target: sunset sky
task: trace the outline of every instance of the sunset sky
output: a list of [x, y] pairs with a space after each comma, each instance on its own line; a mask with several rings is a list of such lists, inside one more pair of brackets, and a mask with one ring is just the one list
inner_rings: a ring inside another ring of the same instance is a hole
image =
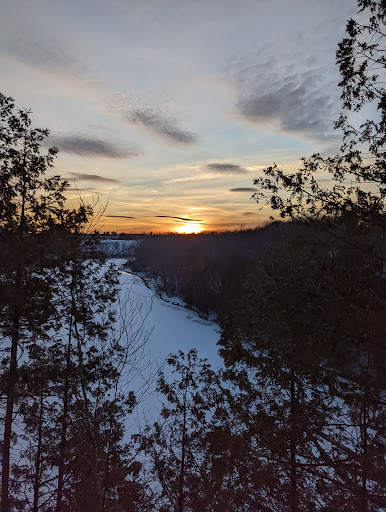
[[269, 209], [252, 201], [253, 179], [261, 174], [261, 169], [275, 162], [290, 170], [296, 168], [300, 158], [316, 151], [326, 153], [335, 151], [339, 145], [339, 134], [332, 129], [339, 110], [339, 74], [335, 64], [335, 48], [344, 34], [346, 20], [356, 12], [355, 0], [14, 0], [3, 0], [0, 21], [0, 92], [15, 99], [17, 106], [31, 108], [34, 126], [49, 128], [51, 134], [48, 143], [61, 149], [54, 172], [72, 181], [68, 196], [72, 200], [80, 193], [87, 201], [98, 195], [107, 208], [100, 229], [122, 231], [190, 231], [252, 227], [263, 224], [270, 214]]

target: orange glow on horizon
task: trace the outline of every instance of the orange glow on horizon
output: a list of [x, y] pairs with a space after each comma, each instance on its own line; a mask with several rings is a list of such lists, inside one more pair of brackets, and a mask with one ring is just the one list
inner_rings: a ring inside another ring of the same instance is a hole
[[197, 223], [186, 223], [175, 229], [176, 233], [183, 234], [197, 234], [203, 231], [203, 226]]

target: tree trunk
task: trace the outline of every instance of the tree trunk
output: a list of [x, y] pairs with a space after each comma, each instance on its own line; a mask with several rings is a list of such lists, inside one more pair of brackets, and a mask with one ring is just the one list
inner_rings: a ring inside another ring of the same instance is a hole
[[63, 393], [63, 412], [62, 425], [61, 438], [59, 450], [58, 475], [57, 499], [56, 508], [56, 512], [61, 512], [62, 508], [64, 473], [65, 459], [66, 443], [68, 419], [69, 391], [69, 370], [71, 355], [72, 325], [72, 316], [70, 320], [68, 343], [67, 349], [66, 362], [65, 379]]
[[369, 368], [370, 360], [369, 347], [367, 347], [366, 377], [365, 385], [362, 408], [361, 435], [361, 446], [362, 450], [361, 459], [362, 478], [360, 496], [360, 512], [368, 512], [368, 500], [367, 483], [368, 473], [367, 469], [368, 461], [367, 453], [368, 443], [368, 406], [369, 384]]
[[13, 413], [15, 398], [15, 390], [17, 379], [17, 356], [19, 337], [20, 320], [19, 309], [16, 307], [14, 311], [13, 320], [13, 330], [11, 340], [11, 350], [10, 367], [7, 391], [7, 400], [5, 420], [3, 445], [2, 468], [1, 508], [1, 512], [9, 512], [10, 508], [9, 491], [10, 459], [10, 451]]
[[[98, 473], [98, 450], [93, 418], [89, 405], [89, 399], [87, 395], [87, 390], [83, 358], [82, 345], [82, 337], [78, 330], [76, 321], [74, 321], [74, 330], [77, 347], [78, 365], [78, 372], [83, 401], [83, 414], [84, 426], [88, 436], [91, 450], [90, 453], [90, 464], [93, 484], [93, 490], [90, 489], [93, 502], [91, 508], [92, 512], [100, 512], [102, 505], [102, 490], [99, 484]], [[76, 303], [74, 295], [72, 290], [73, 311], [76, 311]]]
[[110, 417], [109, 433], [108, 438], [108, 442], [106, 458], [106, 464], [104, 477], [103, 488], [102, 507], [102, 511], [106, 510], [105, 509], [106, 503], [106, 499], [108, 480], [110, 467], [111, 447], [112, 426], [112, 422]]
[[[9, 512], [10, 508], [9, 489], [10, 461], [10, 453], [13, 413], [15, 398], [15, 389], [17, 381], [17, 356], [20, 334], [20, 327], [21, 313], [18, 301], [20, 298], [22, 262], [19, 260], [16, 271], [15, 282], [16, 302], [14, 306], [12, 318], [11, 350], [9, 375], [7, 391], [7, 402], [4, 429], [2, 467], [1, 507], [1, 512]], [[19, 255], [23, 258], [23, 235], [25, 222], [26, 184], [26, 177], [24, 172], [22, 180], [21, 214], [18, 229], [20, 247], [19, 248]], [[26, 164], [26, 134], [24, 140], [23, 163], [22, 168], [25, 172]]]
[[43, 425], [44, 403], [44, 390], [42, 386], [42, 390], [40, 400], [39, 422], [38, 425], [38, 443], [36, 456], [35, 463], [34, 491], [33, 506], [33, 512], [38, 512], [39, 491], [40, 487], [41, 460], [42, 442], [42, 429]]
[[291, 376], [290, 391], [290, 460], [290, 508], [291, 512], [298, 512], [299, 508], [299, 504], [297, 486], [297, 470], [296, 455], [297, 441], [296, 428], [295, 426], [297, 409], [296, 405], [295, 386], [295, 382], [293, 372]]
[[183, 512], [184, 504], [184, 480], [185, 464], [186, 442], [186, 396], [184, 396], [183, 420], [182, 444], [181, 465], [179, 479], [179, 491], [178, 508], [178, 512]]

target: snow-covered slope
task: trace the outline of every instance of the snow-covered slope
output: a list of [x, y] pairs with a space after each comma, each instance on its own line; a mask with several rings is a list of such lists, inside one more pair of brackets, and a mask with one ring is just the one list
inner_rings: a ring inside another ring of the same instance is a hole
[[208, 359], [211, 364], [217, 366], [221, 363], [217, 351], [217, 344], [220, 332], [219, 327], [215, 322], [204, 320], [195, 313], [181, 305], [175, 305], [174, 301], [168, 302], [158, 297], [153, 291], [148, 289], [140, 278], [123, 270], [120, 277], [121, 293], [128, 293], [142, 301], [149, 307], [150, 311], [146, 319], [146, 328], [152, 330], [148, 343], [153, 358], [162, 358], [179, 350], [185, 351], [196, 347], [201, 357]]
[[[121, 390], [134, 391], [140, 402], [131, 417], [127, 418], [125, 439], [129, 440], [130, 434], [136, 433], [147, 422], [158, 417], [160, 406], [160, 398], [155, 390], [157, 370], [161, 367], [168, 375], [168, 367], [164, 365], [165, 358], [171, 353], [175, 354], [180, 350], [186, 353], [189, 349], [196, 348], [200, 358], [206, 358], [213, 367], [218, 368], [222, 366], [222, 361], [217, 353], [218, 349], [217, 344], [220, 334], [219, 326], [214, 322], [202, 319], [196, 313], [173, 301], [169, 302], [157, 296], [154, 291], [148, 288], [140, 277], [121, 269], [120, 274], [120, 296], [123, 303], [129, 298], [132, 303], [137, 305], [137, 310], [133, 317], [128, 319], [129, 328], [133, 333], [137, 333], [137, 326], [141, 326], [144, 336], [148, 333], [148, 339], [143, 351], [133, 366], [128, 359], [127, 367], [123, 369], [121, 383]], [[113, 259], [109, 261], [119, 266], [123, 264], [123, 259]], [[129, 306], [128, 311], [133, 310], [133, 306]], [[124, 320], [118, 318], [118, 324]]]

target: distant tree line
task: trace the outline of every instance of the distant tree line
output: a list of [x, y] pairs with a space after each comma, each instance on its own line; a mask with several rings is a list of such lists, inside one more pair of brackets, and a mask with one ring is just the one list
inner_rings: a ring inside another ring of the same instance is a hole
[[245, 279], [253, 270], [259, 261], [271, 259], [270, 249], [293, 243], [300, 244], [306, 240], [314, 245], [315, 253], [333, 255], [342, 250], [339, 235], [340, 230], [336, 226], [327, 234], [322, 224], [314, 223], [311, 227], [302, 220], [289, 222], [275, 222], [264, 227], [247, 230], [191, 235], [177, 235], [173, 234], [158, 236], [142, 241], [133, 247], [133, 257], [127, 262], [131, 270], [139, 273], [152, 281], [154, 287], [158, 293], [182, 298], [186, 304], [205, 316], [214, 314], [220, 324], [233, 311], [237, 302], [243, 293]]
[[243, 279], [256, 255], [264, 250], [261, 232], [252, 230], [248, 232], [235, 232], [193, 235], [164, 235], [141, 241], [134, 249], [134, 257], [130, 262], [130, 267], [133, 271], [141, 273], [152, 280], [158, 292], [171, 296], [179, 296], [189, 305], [204, 315], [214, 313], [220, 317], [227, 315], [232, 309], [234, 301], [240, 294]]

